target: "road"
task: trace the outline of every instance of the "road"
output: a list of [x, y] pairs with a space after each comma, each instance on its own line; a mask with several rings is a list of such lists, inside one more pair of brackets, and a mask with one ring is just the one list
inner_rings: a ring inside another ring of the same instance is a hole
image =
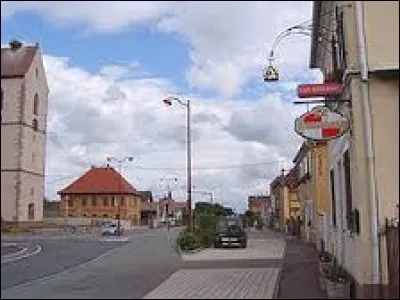
[[[181, 267], [181, 260], [173, 247], [174, 241], [178, 234], [178, 229], [174, 229], [169, 232], [165, 229], [141, 229], [127, 232], [121, 242], [114, 238], [102, 238], [97, 235], [91, 235], [79, 238], [69, 236], [61, 237], [22, 238], [2, 240], [1, 291], [1, 298], [70, 298], [130, 298], [136, 299], [141, 298]], [[26, 257], [14, 260], [18, 255], [14, 257], [3, 243], [9, 243], [8, 247], [19, 247], [15, 252], [25, 248]], [[14, 241], [18, 246], [11, 245]]]

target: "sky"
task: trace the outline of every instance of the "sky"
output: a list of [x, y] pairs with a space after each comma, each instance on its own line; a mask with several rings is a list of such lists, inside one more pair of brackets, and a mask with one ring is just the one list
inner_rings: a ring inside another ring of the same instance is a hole
[[200, 192], [212, 193], [215, 202], [234, 208], [238, 213], [247, 210], [247, 196], [269, 194], [269, 184], [280, 172], [281, 168], [289, 169], [302, 140], [294, 131], [294, 120], [308, 109], [303, 105], [295, 105], [297, 84], [320, 82], [322, 78], [319, 70], [309, 70], [310, 37], [293, 35], [279, 43], [275, 51], [275, 63], [280, 72], [280, 81], [265, 84], [261, 75], [268, 63], [267, 57], [274, 39], [288, 27], [311, 20], [313, 2], [255, 1], [222, 2], [214, 1], [100, 1], [1, 1], [1, 42], [4, 46], [12, 39], [18, 39], [26, 44], [39, 43], [43, 57], [47, 80], [50, 87], [46, 151], [45, 195], [48, 199], [58, 200], [57, 192], [87, 171], [92, 165], [105, 166], [108, 155], [121, 159], [133, 155], [133, 162], [123, 162], [122, 173], [136, 190], [151, 190], [156, 198], [162, 197], [169, 188], [178, 201], [186, 201], [186, 108], [175, 101], [171, 107], [163, 105], [162, 98], [174, 96], [191, 103], [193, 201], [208, 201], [209, 195]]

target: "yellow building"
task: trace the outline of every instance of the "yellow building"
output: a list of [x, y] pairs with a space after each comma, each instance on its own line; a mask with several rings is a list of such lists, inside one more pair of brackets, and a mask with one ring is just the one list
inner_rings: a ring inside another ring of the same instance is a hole
[[396, 242], [388, 239], [386, 233], [386, 223], [398, 223], [399, 183], [399, 1], [314, 1], [313, 16], [313, 28], [311, 50], [311, 68], [319, 68], [326, 79], [333, 80], [344, 85], [344, 92], [339, 96], [330, 100], [348, 100], [344, 102], [329, 104], [332, 108], [342, 113], [350, 119], [351, 127], [349, 132], [340, 138], [329, 142], [329, 170], [330, 194], [329, 233], [331, 244], [328, 249], [337, 257], [339, 263], [349, 271], [355, 280], [355, 294], [357, 298], [398, 298], [399, 288], [398, 233], [392, 237], [397, 240], [397, 248], [393, 249], [393, 255], [387, 254], [391, 247], [387, 247], [387, 243], [395, 244]]
[[298, 170], [299, 174], [298, 196], [301, 209], [302, 229], [302, 235], [304, 239], [316, 243], [317, 247], [321, 248], [322, 244], [327, 245], [327, 215], [329, 212], [328, 170], [327, 166], [328, 154], [327, 142], [319, 142], [305, 141], [299, 149], [293, 161]]
[[286, 222], [290, 217], [295, 217], [300, 216], [300, 204], [298, 194], [298, 168], [293, 168], [285, 175], [283, 169], [281, 175], [277, 176], [270, 184], [270, 191], [271, 205], [274, 215], [275, 227], [279, 228], [280, 230], [284, 230]]

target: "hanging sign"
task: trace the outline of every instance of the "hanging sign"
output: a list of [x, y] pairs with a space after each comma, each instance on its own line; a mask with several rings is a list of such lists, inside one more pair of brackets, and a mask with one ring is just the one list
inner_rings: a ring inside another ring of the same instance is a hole
[[310, 111], [305, 113], [299, 117], [295, 121], [295, 129], [296, 133], [305, 138], [310, 140], [321, 141], [325, 141], [335, 139], [341, 136], [348, 131], [350, 124], [349, 119], [339, 113], [331, 111], [328, 107], [322, 106], [317, 106]]
[[339, 83], [331, 82], [325, 82], [327, 83], [319, 84], [306, 84], [298, 85], [297, 89], [297, 93], [299, 98], [311, 98], [315, 97], [334, 96], [338, 96], [342, 94], [344, 88], [343, 84]]

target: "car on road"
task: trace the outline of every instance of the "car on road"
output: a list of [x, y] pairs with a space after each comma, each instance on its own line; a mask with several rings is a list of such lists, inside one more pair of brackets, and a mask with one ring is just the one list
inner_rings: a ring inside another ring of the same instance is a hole
[[228, 217], [221, 217], [218, 221], [216, 227], [216, 233], [214, 243], [214, 248], [219, 248], [225, 246], [239, 246], [242, 248], [247, 248], [247, 234], [244, 228], [242, 220], [237, 217], [226, 216]]
[[106, 221], [102, 223], [101, 229], [101, 233], [103, 236], [110, 235], [122, 235], [123, 231], [123, 230], [120, 225], [119, 234], [118, 233], [118, 226], [117, 222], [113, 221]]

